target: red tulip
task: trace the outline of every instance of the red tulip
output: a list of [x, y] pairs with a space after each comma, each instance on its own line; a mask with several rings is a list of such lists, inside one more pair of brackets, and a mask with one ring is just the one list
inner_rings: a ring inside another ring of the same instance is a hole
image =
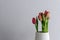
[[50, 17], [49, 11], [45, 10], [44, 14], [46, 18], [47, 17], [49, 20], [49, 15]]
[[49, 12], [50, 11], [45, 10], [44, 15], [47, 16]]
[[43, 12], [41, 12], [38, 14], [42, 16], [43, 14]]
[[34, 18], [32, 18], [32, 23], [35, 24], [36, 24], [36, 19]]
[[42, 21], [42, 17], [43, 13], [41, 11], [38, 16], [38, 18], [41, 22]]

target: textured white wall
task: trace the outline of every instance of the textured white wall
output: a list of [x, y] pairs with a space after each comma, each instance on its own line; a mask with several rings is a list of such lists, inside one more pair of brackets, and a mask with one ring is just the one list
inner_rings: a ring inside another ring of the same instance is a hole
[[35, 34], [35, 28], [33, 24], [31, 22], [32, 17], [35, 17], [38, 13], [38, 12], [46, 10], [50, 10], [51, 14], [51, 16], [49, 24], [50, 40], [60, 40], [60, 30], [59, 32], [60, 28], [60, 1], [58, 0], [0, 0], [0, 40], [34, 40]]

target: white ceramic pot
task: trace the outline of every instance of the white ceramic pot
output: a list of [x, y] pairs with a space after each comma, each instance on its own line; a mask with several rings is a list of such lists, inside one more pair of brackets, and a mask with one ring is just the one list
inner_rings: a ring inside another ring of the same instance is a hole
[[44, 33], [42, 32], [36, 32], [35, 36], [35, 40], [50, 40], [49, 37], [49, 32]]

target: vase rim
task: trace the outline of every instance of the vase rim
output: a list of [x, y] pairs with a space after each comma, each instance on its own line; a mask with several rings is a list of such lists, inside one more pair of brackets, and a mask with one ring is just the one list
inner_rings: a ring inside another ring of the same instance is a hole
[[39, 31], [37, 32], [35, 33], [48, 33], [50, 32], [46, 32]]

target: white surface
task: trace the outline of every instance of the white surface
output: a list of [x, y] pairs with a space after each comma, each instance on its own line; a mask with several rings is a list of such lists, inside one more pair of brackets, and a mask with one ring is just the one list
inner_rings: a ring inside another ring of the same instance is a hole
[[49, 33], [50, 32], [45, 33], [41, 33], [37, 32], [36, 31], [35, 40], [50, 40]]
[[51, 40], [60, 40], [60, 30], [59, 32], [60, 28], [60, 0], [0, 0], [0, 40], [34, 40], [35, 36], [35, 28], [31, 21], [32, 17], [34, 17], [41, 11], [43, 11], [47, 9], [48, 10], [50, 10], [51, 14], [51, 16], [49, 24], [49, 28], [50, 36]]

